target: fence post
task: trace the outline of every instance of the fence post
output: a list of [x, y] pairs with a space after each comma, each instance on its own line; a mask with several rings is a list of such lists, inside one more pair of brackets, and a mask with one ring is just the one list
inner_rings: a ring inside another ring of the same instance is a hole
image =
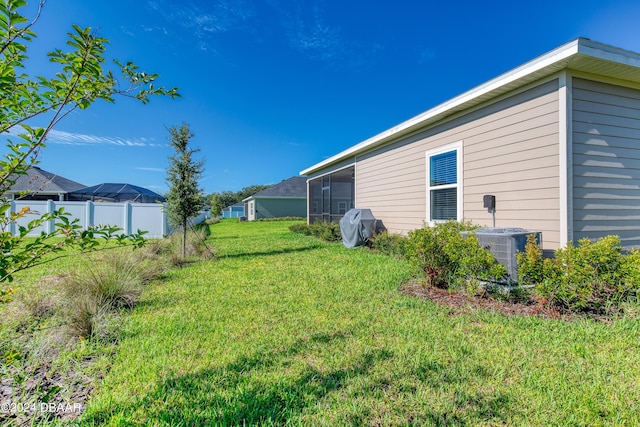
[[168, 217], [166, 212], [167, 206], [165, 203], [162, 208], [162, 235], [163, 237], [168, 236], [170, 229], [169, 231]]
[[94, 226], [95, 213], [94, 202], [90, 201], [87, 201], [85, 205], [85, 213], [86, 221], [84, 225], [85, 230], [90, 228]]
[[[53, 220], [48, 220], [46, 224], [46, 231], [48, 234], [54, 232], [55, 230], [55, 221]], [[53, 200], [49, 199], [47, 201], [47, 214], [51, 214], [55, 209], [55, 204]]]
[[132, 220], [131, 216], [132, 210], [132, 206], [130, 202], [125, 202], [123, 207], [124, 211], [123, 232], [123, 233], [128, 235], [132, 233], [131, 228], [131, 224]]

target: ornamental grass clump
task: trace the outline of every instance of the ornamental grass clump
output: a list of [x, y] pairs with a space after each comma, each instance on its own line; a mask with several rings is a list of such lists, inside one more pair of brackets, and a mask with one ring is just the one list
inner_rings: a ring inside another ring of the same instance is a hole
[[112, 313], [124, 308], [132, 308], [138, 300], [146, 283], [160, 276], [164, 268], [161, 261], [149, 251], [137, 250], [132, 252], [126, 251], [115, 251], [93, 260], [77, 270], [64, 281], [63, 287], [66, 303], [65, 313], [69, 327], [74, 335], [85, 338], [104, 335], [104, 330], [108, 325]]
[[470, 231], [477, 227], [469, 223], [461, 223], [454, 221], [440, 222], [432, 227], [426, 226], [410, 232], [405, 248], [406, 252], [405, 256], [407, 260], [421, 272], [427, 285], [450, 289], [454, 289], [463, 286], [476, 290], [480, 281], [492, 281], [502, 278], [506, 273], [505, 267], [498, 263], [490, 251], [480, 246], [479, 241], [472, 232], [462, 236], [462, 231]]

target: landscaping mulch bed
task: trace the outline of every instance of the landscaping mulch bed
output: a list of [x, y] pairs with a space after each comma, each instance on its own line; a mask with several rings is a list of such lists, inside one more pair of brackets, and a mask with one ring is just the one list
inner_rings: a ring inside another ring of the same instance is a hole
[[409, 282], [402, 286], [401, 292], [406, 295], [429, 300], [439, 305], [454, 309], [453, 314], [467, 314], [472, 312], [473, 310], [482, 309], [498, 312], [506, 316], [535, 316], [563, 320], [572, 320], [575, 315], [560, 312], [559, 310], [547, 307], [538, 302], [515, 302], [496, 298], [487, 293], [483, 295], [470, 295], [460, 291], [453, 293], [448, 290], [431, 286], [426, 286], [417, 282]]

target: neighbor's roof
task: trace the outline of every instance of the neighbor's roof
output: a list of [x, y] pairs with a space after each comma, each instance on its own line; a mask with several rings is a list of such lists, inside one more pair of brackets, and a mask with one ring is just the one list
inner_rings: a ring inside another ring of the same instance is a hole
[[147, 203], [159, 201], [165, 201], [164, 197], [148, 189], [131, 184], [121, 183], [103, 183], [94, 186], [79, 189], [69, 193], [70, 197], [79, 197], [83, 199], [100, 198], [113, 199], [119, 201], [134, 201]]
[[18, 176], [15, 183], [10, 190], [11, 193], [20, 193], [25, 192], [46, 194], [47, 193], [65, 193], [86, 187], [79, 183], [55, 174], [41, 169], [38, 167], [32, 166], [27, 169], [27, 174]]
[[306, 177], [294, 176], [257, 193], [243, 200], [248, 200], [252, 198], [306, 198], [307, 194], [307, 186]]
[[476, 106], [525, 85], [563, 70], [567, 69], [605, 76], [640, 84], [640, 54], [589, 40], [584, 38], [578, 38], [555, 49], [431, 109], [345, 150], [300, 172], [301, 175], [309, 175], [349, 158], [407, 135], [433, 124], [452, 115]]

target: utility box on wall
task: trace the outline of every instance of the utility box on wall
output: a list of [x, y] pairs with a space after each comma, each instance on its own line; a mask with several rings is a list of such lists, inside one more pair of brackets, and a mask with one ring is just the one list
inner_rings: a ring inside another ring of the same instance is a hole
[[463, 232], [463, 236], [472, 233], [477, 237], [481, 246], [489, 249], [495, 257], [507, 270], [508, 277], [507, 280], [512, 283], [518, 281], [516, 253], [525, 251], [528, 235], [534, 234], [539, 245], [542, 245], [542, 232], [529, 231], [521, 228], [489, 228], [481, 228], [468, 232]]

